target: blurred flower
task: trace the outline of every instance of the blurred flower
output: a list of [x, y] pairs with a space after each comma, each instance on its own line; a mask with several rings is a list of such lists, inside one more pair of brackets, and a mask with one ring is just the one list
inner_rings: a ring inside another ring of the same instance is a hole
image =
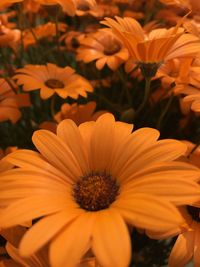
[[[31, 13], [35, 13], [39, 12], [41, 5], [36, 1], [38, 0], [23, 0], [23, 10], [26, 12]], [[30, 17], [29, 18], [30, 20]]]
[[21, 113], [19, 109], [21, 107], [25, 107], [30, 106], [30, 104], [29, 95], [18, 93], [15, 90], [16, 86], [15, 85], [12, 81], [8, 79], [6, 80], [2, 78], [0, 78], [0, 121], [4, 121], [9, 120], [13, 123], [16, 123], [19, 119], [21, 117]]
[[176, 5], [186, 7], [190, 9], [191, 9], [190, 0], [159, 0], [160, 2], [166, 5]]
[[97, 32], [89, 34], [84, 38], [80, 40], [81, 45], [77, 50], [77, 60], [82, 60], [86, 63], [96, 60], [96, 67], [100, 70], [107, 64], [110, 69], [114, 71], [114, 70], [118, 69], [119, 66], [128, 59], [128, 52], [127, 50], [120, 41], [113, 36], [113, 34], [103, 30], [100, 30]]
[[74, 16], [76, 11], [76, 5], [75, 0], [66, 0], [68, 1], [64, 0], [34, 0], [37, 2], [43, 5], [52, 6], [57, 5], [57, 4], [61, 6], [64, 12], [65, 12], [70, 16]]
[[98, 19], [102, 19], [106, 16], [111, 17], [115, 15], [119, 15], [120, 11], [119, 8], [115, 5], [110, 5], [110, 1], [109, 3], [99, 3], [98, 1], [98, 5], [96, 9], [96, 12], [98, 12]]
[[16, 23], [12, 21], [9, 21], [10, 18], [16, 17], [16, 11], [12, 10], [14, 11], [10, 11], [6, 12], [0, 14], [0, 19], [1, 25], [6, 26], [4, 27], [9, 28], [11, 29], [16, 28]]
[[195, 112], [199, 113], [200, 111], [200, 61], [198, 57], [194, 59], [192, 58], [191, 58], [181, 61], [181, 63], [179, 66], [178, 72], [178, 76], [175, 80], [175, 86], [173, 90], [174, 90], [175, 94], [179, 95], [180, 94], [186, 95], [183, 100], [183, 102], [190, 103], [191, 107], [191, 109]]
[[189, 230], [186, 231], [182, 233], [180, 233], [172, 250], [169, 259], [169, 266], [172, 267], [181, 267], [186, 265], [193, 257], [193, 266], [195, 267], [199, 267], [200, 261], [200, 252], [199, 254], [200, 248], [200, 215], [199, 217], [200, 212], [199, 203], [195, 204], [197, 205], [183, 207], [181, 210], [182, 214], [188, 222], [189, 226], [190, 226]]
[[21, 2], [24, 0], [1, 0], [0, 5], [0, 9], [6, 8], [7, 7], [12, 4]]
[[17, 29], [12, 29], [8, 28], [2, 24], [2, 22], [0, 19], [0, 47], [7, 47], [9, 46], [14, 49], [16, 44], [20, 39], [21, 35], [21, 31]]
[[71, 105], [66, 103], [61, 106], [61, 110], [56, 114], [54, 118], [58, 123], [65, 119], [69, 119], [73, 120], [76, 124], [77, 125], [79, 125], [84, 122], [91, 121], [96, 121], [98, 117], [104, 113], [106, 112], [104, 111], [100, 111], [94, 112], [96, 108], [96, 103], [93, 101], [91, 101], [84, 105], [78, 105], [75, 103]]
[[153, 232], [148, 233], [151, 238], [158, 239], [168, 238], [173, 236], [178, 235], [178, 237], [172, 250], [169, 259], [168, 266], [173, 267], [182, 267], [187, 265], [193, 257], [193, 267], [199, 267], [200, 257], [200, 252], [199, 254], [200, 246], [200, 215], [199, 217], [200, 212], [199, 203], [194, 204], [180, 207], [179, 210], [189, 225], [188, 229], [184, 231], [180, 231], [180, 229], [174, 229], [174, 231], [162, 233], [158, 231], [157, 233]]
[[42, 99], [46, 99], [50, 97], [55, 93], [59, 95], [60, 97], [65, 98], [69, 97], [77, 99], [79, 95], [86, 97], [88, 92], [92, 92], [93, 89], [90, 83], [84, 78], [82, 76], [75, 73], [75, 70], [68, 66], [64, 68], [59, 67], [54, 64], [48, 63], [45, 65], [27, 65], [23, 68], [17, 70], [14, 79], [17, 79], [17, 85], [23, 85], [23, 89], [26, 91], [30, 91], [40, 89], [40, 95]]
[[[121, 122], [115, 122], [113, 115], [104, 113], [96, 122], [85, 122], [78, 127], [72, 120], [64, 120], [58, 125], [57, 135], [45, 130], [40, 130], [35, 132], [32, 140], [40, 153], [29, 150], [19, 150], [8, 155], [5, 159], [19, 167], [9, 171], [0, 178], [0, 190], [4, 192], [4, 197], [0, 195], [2, 203], [10, 201], [10, 205], [1, 212], [0, 227], [7, 228], [32, 219], [41, 218], [26, 232], [21, 241], [19, 247], [20, 254], [25, 257], [32, 255], [49, 242], [49, 253], [51, 266], [56, 267], [65, 266], [67, 261], [68, 266], [76, 267], [84, 254], [91, 248], [100, 266], [127, 267], [131, 258], [130, 239], [126, 223], [144, 229], [160, 229], [160, 231], [169, 231], [175, 227], [186, 227], [185, 222], [173, 204], [179, 205], [190, 204], [199, 199], [199, 187], [195, 182], [199, 177], [199, 170], [195, 167], [182, 162], [173, 161], [185, 152], [186, 146], [180, 142], [170, 139], [157, 141], [159, 134], [157, 130], [149, 128], [142, 128], [132, 133], [132, 125]], [[123, 250], [120, 248], [123, 243]]]
[[125, 10], [123, 13], [123, 17], [131, 17], [137, 20], [143, 19], [144, 18], [144, 14], [141, 12], [135, 12], [131, 10]]
[[65, 103], [61, 106], [61, 110], [56, 114], [55, 114], [54, 118], [57, 123], [51, 122], [44, 122], [40, 124], [39, 128], [49, 130], [53, 132], [56, 132], [57, 124], [58, 123], [65, 119], [69, 119], [73, 120], [76, 124], [76, 125], [80, 125], [82, 123], [89, 121], [96, 121], [98, 117], [104, 113], [106, 112], [104, 111], [100, 111], [94, 112], [96, 107], [96, 102], [92, 101], [84, 105], [78, 105], [77, 103], [71, 104]]
[[[55, 23], [49, 22], [48, 23], [40, 25], [36, 27], [31, 29], [27, 29], [23, 31], [23, 41], [24, 47], [25, 49], [32, 45], [38, 44], [37, 43], [37, 42], [44, 38], [51, 37], [51, 38], [56, 35], [56, 28]], [[62, 32], [66, 31], [67, 25], [63, 23], [58, 23], [58, 29], [61, 33]]]
[[21, 266], [28, 267], [49, 267], [48, 256], [48, 252], [46, 247], [28, 258], [24, 258], [20, 255], [18, 247], [21, 239], [28, 229], [22, 226], [18, 226], [7, 229], [3, 229], [1, 230], [1, 234], [4, 238], [4, 239], [8, 241], [5, 246], [7, 254], [9, 255], [9, 260], [7, 256], [7, 258], [0, 262], [0, 267], [23, 267]]
[[90, 15], [96, 17], [100, 16], [99, 15], [99, 13], [98, 4], [97, 6], [95, 0], [76, 0], [76, 15], [79, 16], [85, 16]]
[[165, 8], [160, 10], [156, 13], [155, 18], [157, 21], [161, 21], [165, 23], [165, 25], [170, 26], [170, 27], [176, 25], [181, 18], [175, 11], [169, 8]]
[[75, 52], [80, 45], [80, 40], [84, 38], [85, 34], [81, 32], [77, 31], [69, 31], [67, 32], [60, 37], [60, 42], [63, 42], [63, 40], [65, 45], [64, 49], [68, 49], [66, 50], [69, 51]]

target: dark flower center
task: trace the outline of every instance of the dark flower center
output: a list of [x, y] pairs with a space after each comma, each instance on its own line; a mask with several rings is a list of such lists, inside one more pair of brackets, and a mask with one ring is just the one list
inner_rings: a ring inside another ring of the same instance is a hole
[[119, 186], [116, 182], [112, 177], [112, 176], [105, 173], [92, 173], [88, 175], [83, 177], [74, 185], [73, 192], [74, 197], [76, 201], [80, 206], [82, 208], [89, 211], [96, 211], [108, 208], [110, 205], [116, 198], [119, 192]]
[[64, 88], [65, 87], [63, 82], [59, 80], [55, 79], [50, 79], [46, 81], [45, 80], [45, 85], [48, 86], [48, 87], [53, 89], [58, 88]]
[[89, 11], [90, 9], [88, 5], [86, 4], [79, 4], [78, 6], [78, 10], [85, 11]]
[[104, 49], [104, 54], [110, 56], [108, 55], [112, 55], [115, 54], [119, 52], [121, 48], [121, 45], [117, 42], [113, 43], [113, 42], [109, 44], [109, 42]]
[[73, 37], [71, 41], [71, 43], [72, 47], [76, 49], [76, 47], [77, 49], [80, 45], [79, 41], [75, 38]]
[[200, 208], [199, 208], [192, 206], [187, 206], [187, 210], [190, 215], [191, 215], [192, 219], [196, 221], [196, 222], [200, 222], [200, 215], [199, 217], [200, 213]]

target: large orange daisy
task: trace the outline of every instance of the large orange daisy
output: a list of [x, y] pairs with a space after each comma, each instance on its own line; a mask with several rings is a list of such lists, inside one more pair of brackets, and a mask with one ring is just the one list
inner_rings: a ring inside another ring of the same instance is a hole
[[77, 99], [79, 95], [86, 97], [88, 92], [92, 92], [93, 89], [90, 83], [84, 78], [82, 76], [75, 73], [75, 70], [68, 66], [64, 68], [59, 67], [54, 64], [49, 63], [46, 65], [27, 65], [23, 68], [16, 71], [17, 74], [14, 77], [14, 79], [17, 79], [17, 85], [23, 85], [24, 91], [30, 91], [40, 89], [40, 95], [42, 99], [46, 99], [50, 97], [54, 94], [57, 93], [60, 97], [65, 98], [69, 97]]
[[199, 199], [199, 187], [195, 181], [199, 176], [199, 169], [188, 164], [180, 162], [174, 160], [185, 152], [186, 146], [181, 142], [174, 140], [158, 140], [159, 131], [149, 128], [142, 128], [132, 133], [132, 125], [120, 122], [116, 122], [111, 114], [104, 114], [95, 122], [85, 122], [78, 127], [72, 120], [64, 120], [58, 125], [57, 135], [45, 130], [36, 131], [33, 136], [33, 142], [39, 151], [19, 150], [7, 156], [7, 160], [19, 167], [12, 170], [1, 176], [0, 183], [0, 202], [9, 205], [1, 212], [0, 223], [1, 228], [10, 227], [32, 219], [40, 218], [26, 233], [21, 240], [19, 249], [22, 256], [30, 256], [49, 242], [49, 250], [50, 264], [54, 267], [68, 266], [75, 267], [86, 252], [91, 248], [100, 266], [111, 267], [127, 267], [131, 257], [131, 245], [127, 224], [146, 229], [160, 229], [167, 232], [175, 227], [183, 228], [185, 222], [178, 211], [172, 203], [179, 205], [190, 204]]
[[124, 44], [127, 48], [129, 52], [132, 59], [139, 63], [146, 64], [146, 68], [150, 71], [153, 66], [149, 64], [157, 64], [157, 68], [163, 62], [174, 58], [187, 57], [196, 55], [199, 51], [200, 47], [200, 39], [192, 34], [188, 34], [184, 33], [183, 29], [179, 27], [180, 21], [176, 26], [169, 29], [162, 28], [153, 30], [147, 34], [136, 20], [132, 18], [126, 17], [122, 18], [115, 16], [116, 20], [109, 18], [105, 18], [105, 20], [101, 23], [111, 28], [113, 32]]

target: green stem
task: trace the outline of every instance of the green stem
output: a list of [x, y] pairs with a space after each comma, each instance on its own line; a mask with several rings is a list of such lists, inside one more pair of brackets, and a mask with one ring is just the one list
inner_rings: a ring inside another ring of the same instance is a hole
[[199, 146], [200, 144], [200, 142], [199, 142], [196, 144], [195, 145], [188, 155], [187, 158], [191, 158], [190, 157], [196, 150]]
[[174, 97], [173, 93], [169, 98], [166, 105], [162, 111], [162, 112], [159, 118], [157, 123], [156, 127], [159, 131], [161, 128], [161, 127], [163, 120], [169, 109], [169, 108], [171, 105], [173, 101]]
[[20, 64], [23, 65], [22, 62], [23, 62], [24, 52], [24, 45], [23, 38], [24, 22], [23, 7], [21, 3], [19, 3], [18, 6], [18, 26], [21, 32], [20, 43]]
[[142, 111], [146, 104], [148, 100], [150, 92], [151, 86], [151, 77], [145, 77], [145, 89], [144, 96], [143, 100], [141, 104], [136, 111], [135, 116], [136, 116]]
[[54, 94], [51, 99], [50, 105], [51, 115], [53, 119], [54, 117], [54, 116], [56, 113], [55, 108], [55, 106], [56, 102], [55, 104], [56, 100], [56, 94]]
[[120, 70], [118, 70], [118, 74], [120, 79], [122, 83], [122, 91], [119, 98], [119, 101], [120, 105], [123, 98], [124, 94], [126, 94], [126, 96], [129, 106], [133, 107], [131, 106], [133, 106], [132, 100], [132, 96], [129, 90], [126, 85], [127, 84], [127, 80], [126, 77], [124, 77], [123, 73], [120, 72]]
[[56, 8], [55, 23], [56, 33], [56, 37], [57, 51], [60, 52], [60, 48], [59, 37], [60, 37], [59, 30], [59, 26], [58, 22], [59, 24], [59, 18], [60, 8], [58, 5]]

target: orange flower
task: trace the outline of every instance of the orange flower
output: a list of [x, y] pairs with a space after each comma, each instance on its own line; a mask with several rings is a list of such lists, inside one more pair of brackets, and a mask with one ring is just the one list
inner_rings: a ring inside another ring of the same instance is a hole
[[[19, 119], [21, 117], [21, 113], [19, 109], [21, 107], [25, 107], [30, 106], [30, 103], [29, 96], [24, 94], [17, 94], [17, 90], [16, 92], [14, 91], [15, 85], [11, 80], [7, 80], [10, 82], [8, 83], [5, 79], [1, 78], [0, 79], [0, 121], [4, 121], [9, 120], [13, 123], [16, 123]], [[12, 89], [11, 87], [10, 85], [12, 85]]]
[[[23, 10], [26, 12], [31, 13], [35, 13], [39, 12], [40, 8], [40, 4], [37, 2], [36, 1], [38, 0], [24, 0], [23, 3]], [[31, 20], [30, 18], [32, 17], [29, 16], [30, 22]]]
[[198, 267], [199, 267], [200, 259], [200, 252], [199, 254], [200, 246], [200, 215], [199, 217], [200, 212], [199, 203], [196, 205], [183, 207], [181, 210], [182, 214], [188, 222], [190, 226], [189, 230], [182, 233], [180, 233], [172, 250], [169, 259], [169, 266], [172, 267], [180, 267], [185, 266], [193, 257], [193, 265], [191, 266]]
[[21, 31], [17, 29], [12, 29], [8, 28], [2, 24], [1, 19], [0, 21], [0, 47], [5, 47], [9, 46], [14, 49], [16, 44], [20, 39], [21, 33]]
[[191, 109], [195, 112], [200, 112], [200, 63], [200, 59], [198, 58], [194, 58], [196, 59], [190, 58], [192, 59], [183, 60], [179, 66], [180, 66], [178, 70], [178, 74], [175, 75], [179, 76], [175, 79], [175, 85], [176, 85], [173, 90], [174, 90], [175, 94], [182, 94], [187, 95], [183, 98], [183, 102], [184, 102], [191, 105]]
[[200, 212], [199, 203], [198, 204], [185, 206], [179, 208], [180, 212], [187, 222], [190, 227], [185, 231], [180, 231], [180, 229], [176, 229], [176, 231], [169, 232], [163, 233], [150, 233], [150, 237], [153, 238], [160, 239], [172, 237], [178, 234], [178, 237], [170, 255], [168, 265], [170, 267], [184, 267], [193, 258], [193, 267], [199, 267], [200, 257], [200, 252], [199, 254], [200, 246], [200, 215], [199, 217]]
[[76, 9], [77, 7], [76, 14], [78, 16], [83, 16], [90, 15], [96, 17], [100, 16], [99, 15], [99, 9], [97, 5], [96, 4], [95, 0], [76, 0]]
[[100, 71], [106, 64], [108, 65], [110, 69], [115, 70], [119, 67], [119, 65], [126, 61], [128, 58], [128, 51], [123, 46], [121, 42], [117, 39], [110, 33], [106, 31], [102, 30], [98, 30], [100, 31], [90, 34], [89, 34], [84, 38], [80, 40], [81, 45], [77, 50], [78, 54], [77, 56], [77, 60], [82, 60], [86, 63], [88, 63], [94, 60], [98, 60], [96, 62], [96, 66]]
[[116, 17], [116, 20], [109, 18], [107, 18], [101, 23], [111, 28], [113, 32], [124, 44], [127, 48], [133, 60], [142, 64], [150, 71], [153, 68], [158, 68], [163, 62], [174, 58], [194, 56], [199, 52], [200, 46], [200, 39], [190, 34], [185, 34], [183, 29], [179, 27], [181, 20], [176, 26], [169, 29], [156, 29], [146, 34], [143, 29], [137, 21], [132, 18], [125, 17], [125, 18]]
[[75, 73], [75, 70], [68, 66], [64, 68], [59, 67], [54, 64], [49, 63], [46, 65], [27, 65], [23, 68], [16, 71], [17, 73], [14, 77], [14, 79], [17, 79], [17, 85], [23, 85], [23, 89], [26, 91], [30, 91], [40, 89], [40, 95], [42, 99], [46, 99], [50, 97], [54, 94], [57, 93], [60, 97], [65, 98], [69, 97], [77, 99], [79, 95], [86, 97], [88, 92], [92, 92], [93, 90], [92, 86], [86, 79], [79, 75]]
[[96, 103], [93, 101], [91, 101], [84, 105], [78, 105], [75, 103], [71, 105], [70, 105], [66, 103], [62, 105], [60, 112], [57, 113], [54, 118], [58, 123], [65, 119], [69, 119], [73, 120], [76, 124], [77, 125], [79, 125], [84, 122], [91, 121], [96, 121], [98, 117], [104, 113], [106, 112], [104, 111], [102, 111], [94, 112], [96, 107]]
[[166, 5], [176, 5], [189, 8], [190, 9], [191, 7], [190, 0], [159, 0], [160, 2]]
[[85, 37], [84, 36], [85, 34], [81, 32], [77, 31], [68, 31], [68, 32], [61, 36], [60, 38], [60, 42], [64, 41], [65, 47], [63, 48], [64, 50], [67, 49], [67, 51], [71, 51], [75, 52], [80, 45], [80, 40]]
[[0, 5], [0, 9], [6, 8], [8, 6], [12, 4], [21, 2], [24, 0], [1, 0]]
[[51, 6], [53, 5], [57, 5], [57, 4], [61, 6], [64, 12], [66, 12], [68, 15], [73, 16], [75, 15], [76, 9], [76, 5], [75, 0], [66, 0], [68, 1], [64, 0], [34, 0], [37, 2], [43, 5]]
[[[195, 182], [199, 177], [199, 169], [191, 165], [174, 160], [185, 152], [187, 146], [176, 140], [163, 140], [157, 141], [159, 134], [157, 130], [149, 128], [142, 128], [132, 133], [132, 125], [120, 122], [116, 122], [111, 114], [104, 114], [95, 122], [85, 122], [78, 127], [72, 120], [64, 120], [58, 125], [57, 135], [45, 130], [40, 130], [35, 132], [32, 140], [40, 153], [28, 150], [19, 150], [7, 156], [6, 160], [19, 167], [12, 170], [1, 176], [0, 183], [0, 189], [4, 194], [0, 194], [0, 200], [1, 204], [9, 200], [10, 204], [2, 212], [0, 218], [0, 227], [6, 228], [37, 218], [41, 218], [26, 233], [21, 240], [19, 248], [20, 254], [27, 257], [49, 243], [49, 249], [50, 263], [52, 267], [69, 266], [74, 267], [79, 263], [83, 255], [91, 248], [100, 266], [127, 267], [130, 261], [131, 255], [130, 239], [126, 223], [144, 229], [159, 229], [163, 231], [169, 231], [175, 227], [183, 227], [184, 221], [175, 207], [172, 203], [179, 205], [190, 204], [199, 199], [199, 187]], [[123, 243], [123, 250], [120, 248]]]
[[[56, 35], [56, 30], [55, 23], [48, 22], [48, 23], [41, 25], [38, 26], [34, 28], [31, 29], [33, 30], [27, 29], [23, 32], [23, 37], [24, 47], [27, 48], [31, 45], [35, 45], [37, 42], [38, 41], [44, 38], [51, 37], [51, 38]], [[58, 23], [58, 30], [62, 32], [66, 31], [67, 25], [63, 23]]]
[[84, 105], [79, 105], [75, 103], [71, 105], [67, 103], [66, 103], [61, 106], [61, 110], [54, 116], [54, 118], [57, 123], [47, 121], [40, 124], [39, 127], [40, 129], [44, 129], [52, 131], [52, 132], [56, 132], [57, 124], [58, 123], [65, 119], [69, 119], [73, 120], [76, 124], [77, 125], [79, 125], [84, 122], [91, 121], [96, 121], [98, 117], [104, 113], [106, 112], [104, 111], [100, 111], [94, 112], [94, 111], [96, 107], [96, 103], [92, 101]]

